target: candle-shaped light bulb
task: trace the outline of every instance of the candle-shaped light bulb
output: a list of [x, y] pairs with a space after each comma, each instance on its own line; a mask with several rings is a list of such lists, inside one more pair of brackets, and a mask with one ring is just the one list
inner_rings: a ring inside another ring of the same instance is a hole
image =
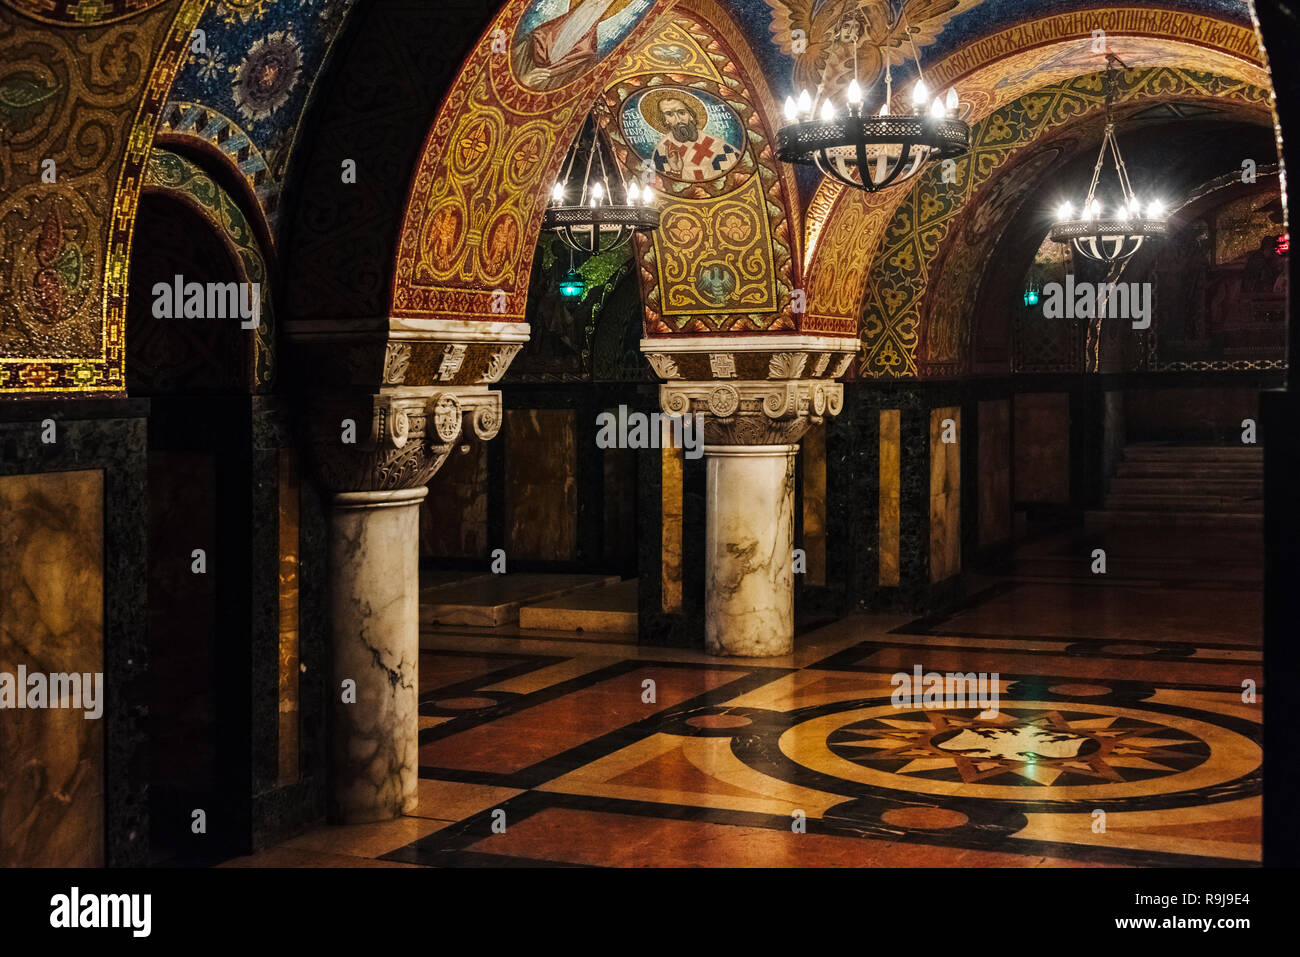
[[557, 182], [554, 186], [552, 194], [553, 200], [556, 204], [560, 204], [563, 202], [564, 194], [563, 184]]
[[888, 101], [882, 104], [878, 115], [883, 116], [889, 115], [889, 106]]
[[1067, 202], [1061, 204], [1057, 211], [1058, 219], [1062, 221], [1067, 221], [1073, 218], [1073, 208], [1071, 203]]
[[591, 194], [592, 201], [591, 206], [598, 206], [603, 198], [604, 192], [603, 185], [599, 182], [597, 182], [592, 185]]
[[934, 118], [942, 118], [946, 116], [946, 110], [943, 101], [936, 97], [930, 108], [930, 115]]
[[787, 96], [784, 105], [783, 114], [786, 121], [792, 123], [796, 121], [798, 115], [796, 103], [792, 96]]
[[807, 117], [812, 115], [813, 107], [811, 97], [808, 91], [805, 89], [800, 92], [797, 104], [797, 109], [800, 114]]
[[832, 121], [835, 117], [835, 110], [833, 105], [829, 99], [823, 102], [821, 110], [821, 120], [827, 122]]
[[954, 114], [958, 112], [960, 108], [960, 102], [955, 89], [950, 87], [949, 91], [947, 92], [945, 104], [948, 112]]
[[929, 89], [923, 79], [918, 80], [912, 92], [912, 100], [913, 104], [918, 110], [924, 107], [929, 98]]
[[1163, 218], [1165, 211], [1164, 203], [1157, 199], [1152, 201], [1149, 205], [1148, 210], [1148, 216], [1151, 218]]
[[856, 106], [861, 104], [863, 98], [862, 89], [855, 77], [849, 84], [847, 95], [847, 100], [850, 105]]
[[635, 205], [640, 199], [640, 191], [636, 183], [632, 183], [627, 190], [627, 201], [629, 205]]

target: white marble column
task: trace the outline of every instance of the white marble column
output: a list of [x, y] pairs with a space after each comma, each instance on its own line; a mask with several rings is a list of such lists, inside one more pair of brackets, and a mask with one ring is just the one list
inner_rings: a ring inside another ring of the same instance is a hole
[[[418, 548], [419, 508], [427, 487], [394, 490], [346, 492], [333, 496], [329, 525], [329, 570], [333, 657], [332, 791], [334, 818], [340, 823], [359, 823], [390, 819], [414, 810], [417, 803], [418, 758]], [[355, 702], [345, 701], [344, 681], [355, 681]]]
[[795, 461], [798, 444], [742, 446], [705, 446], [707, 471], [706, 512], [706, 648], [710, 654], [755, 657], [783, 656], [793, 652], [793, 560]]

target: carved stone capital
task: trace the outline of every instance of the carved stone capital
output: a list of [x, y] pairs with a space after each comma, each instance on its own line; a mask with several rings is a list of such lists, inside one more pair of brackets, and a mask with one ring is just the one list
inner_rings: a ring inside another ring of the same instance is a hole
[[379, 394], [326, 397], [313, 404], [309, 427], [310, 444], [321, 480], [334, 492], [408, 490], [426, 485], [456, 446], [465, 440], [470, 430], [481, 440], [490, 440], [498, 433], [502, 418], [501, 394], [483, 387], [447, 388], [428, 387], [419, 389], [387, 391]]
[[838, 415], [843, 405], [843, 385], [833, 380], [784, 380], [673, 381], [660, 386], [661, 408], [670, 415], [705, 414], [704, 444], [742, 446], [795, 444], [810, 427], [821, 424], [827, 416]]
[[693, 381], [709, 379], [724, 381], [747, 380], [834, 380], [845, 374], [861, 345], [855, 337], [793, 334], [789, 335], [758, 335], [737, 337], [702, 336], [642, 339], [640, 348], [657, 376], [666, 381]]

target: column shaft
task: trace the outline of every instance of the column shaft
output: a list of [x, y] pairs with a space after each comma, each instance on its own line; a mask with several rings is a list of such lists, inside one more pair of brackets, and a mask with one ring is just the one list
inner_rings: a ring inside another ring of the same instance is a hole
[[[331, 737], [333, 817], [342, 824], [387, 820], [416, 809], [418, 762], [418, 516], [427, 488], [395, 490], [336, 494], [331, 507], [329, 545], [333, 664], [333, 725]], [[355, 682], [355, 702], [344, 692], [347, 679]]]
[[756, 657], [784, 656], [793, 652], [793, 558], [795, 461], [798, 445], [765, 446], [706, 446], [707, 468], [706, 591], [706, 647], [711, 654]]

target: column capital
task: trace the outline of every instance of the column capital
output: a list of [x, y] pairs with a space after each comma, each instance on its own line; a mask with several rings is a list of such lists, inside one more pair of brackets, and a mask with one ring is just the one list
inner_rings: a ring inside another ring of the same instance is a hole
[[486, 442], [497, 435], [502, 421], [502, 394], [482, 386], [456, 387], [427, 386], [388, 390], [368, 395], [317, 396], [309, 414], [308, 431], [315, 464], [322, 481], [333, 492], [372, 492], [419, 488], [427, 484], [456, 446], [467, 439], [469, 431]]
[[837, 416], [843, 407], [843, 385], [838, 382], [820, 379], [804, 380], [739, 380], [673, 381], [660, 385], [660, 406], [670, 415], [706, 414], [706, 444], [710, 446], [777, 446], [797, 443], [809, 427], [821, 424], [827, 416]]

